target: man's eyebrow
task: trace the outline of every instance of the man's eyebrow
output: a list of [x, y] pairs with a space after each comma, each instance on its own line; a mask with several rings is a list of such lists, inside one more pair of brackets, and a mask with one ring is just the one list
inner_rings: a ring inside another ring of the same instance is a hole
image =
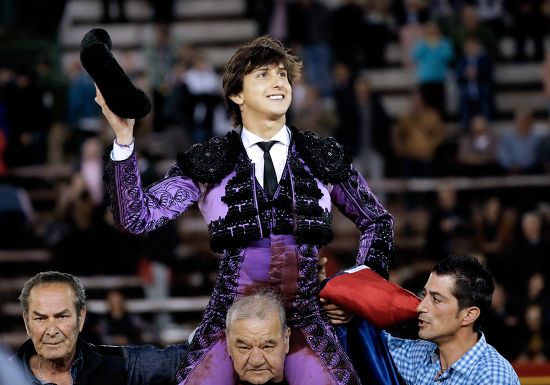
[[[67, 308], [64, 309], [60, 311], [55, 313], [54, 316], [64, 315], [65, 314], [70, 313], [70, 310]], [[33, 313], [33, 315], [42, 317], [46, 317], [48, 315], [39, 312], [39, 311], [34, 310]]]
[[430, 290], [430, 291], [427, 292], [433, 297], [436, 296], [443, 298], [447, 298], [447, 297], [439, 292]]

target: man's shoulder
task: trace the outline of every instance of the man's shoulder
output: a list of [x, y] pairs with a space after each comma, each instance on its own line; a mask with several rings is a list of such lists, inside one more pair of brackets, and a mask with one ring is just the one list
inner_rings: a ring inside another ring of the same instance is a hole
[[225, 137], [215, 137], [205, 142], [194, 144], [188, 151], [179, 153], [177, 157], [177, 166], [182, 174], [191, 178], [195, 181], [201, 183], [216, 183], [232, 171], [235, 165], [242, 148], [238, 134], [234, 131], [230, 131]]
[[293, 139], [297, 150], [302, 158], [315, 176], [325, 183], [330, 183], [332, 184], [341, 182], [348, 178], [350, 174], [351, 164], [351, 158], [344, 150], [343, 146], [338, 143], [333, 137], [322, 137], [311, 131], [299, 131], [296, 127], [291, 127]]
[[476, 374], [480, 380], [479, 384], [493, 384], [512, 385], [519, 384], [519, 380], [510, 362], [499, 353], [495, 348], [488, 344], [486, 344], [480, 357], [476, 364], [477, 369]]
[[494, 384], [505, 385], [519, 385], [519, 380], [511, 364], [490, 345], [485, 340], [483, 334], [475, 346], [465, 353], [463, 357], [453, 364], [453, 368], [462, 374], [463, 377], [468, 379], [468, 382], [477, 385], [490, 385]]

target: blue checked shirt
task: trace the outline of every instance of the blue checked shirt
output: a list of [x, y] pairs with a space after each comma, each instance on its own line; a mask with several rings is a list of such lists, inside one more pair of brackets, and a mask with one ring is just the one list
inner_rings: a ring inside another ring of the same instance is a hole
[[465, 385], [520, 385], [519, 380], [515, 372], [507, 360], [503, 357], [490, 345], [486, 341], [482, 332], [479, 341], [436, 380], [435, 377], [441, 368], [436, 344], [420, 339], [412, 340], [393, 337], [388, 332], [383, 332], [388, 348], [399, 373], [408, 385], [426, 385], [430, 384]]

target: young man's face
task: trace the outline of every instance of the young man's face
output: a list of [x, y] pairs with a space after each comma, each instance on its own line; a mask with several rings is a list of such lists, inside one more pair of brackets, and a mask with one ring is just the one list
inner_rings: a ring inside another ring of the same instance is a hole
[[240, 93], [231, 97], [232, 101], [239, 105], [244, 126], [249, 129], [253, 129], [266, 122], [274, 122], [281, 123], [281, 127], [286, 121], [285, 115], [290, 105], [292, 97], [292, 89], [288, 79], [288, 75], [286, 69], [281, 65], [275, 65], [258, 67], [248, 74], [243, 77], [243, 88]]
[[448, 275], [438, 275], [432, 272], [424, 288], [423, 293], [424, 297], [417, 307], [418, 316], [419, 334], [419, 338], [439, 344], [452, 340], [460, 329], [462, 324], [464, 310], [459, 312], [458, 300], [451, 291], [455, 283], [455, 278]]
[[82, 309], [78, 314], [75, 308], [75, 295], [73, 290], [69, 285], [62, 283], [52, 283], [34, 287], [30, 293], [28, 305], [28, 313], [24, 314], [24, 319], [27, 332], [32, 341], [36, 351], [42, 359], [59, 362], [66, 364], [72, 359], [76, 349], [76, 343], [83, 326], [86, 310]]
[[269, 381], [280, 382], [284, 379], [284, 361], [289, 349], [289, 342], [290, 328], [283, 332], [279, 316], [275, 313], [266, 319], [251, 318], [237, 320], [228, 332], [227, 337], [227, 346], [228, 352], [233, 361], [235, 371], [241, 380], [254, 384], [263, 384]]

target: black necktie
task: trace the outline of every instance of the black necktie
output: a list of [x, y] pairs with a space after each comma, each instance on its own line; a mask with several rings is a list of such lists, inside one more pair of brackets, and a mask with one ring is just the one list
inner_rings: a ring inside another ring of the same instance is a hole
[[277, 178], [275, 170], [271, 156], [269, 152], [271, 148], [278, 141], [269, 141], [265, 142], [258, 142], [257, 144], [264, 152], [264, 177], [263, 179], [264, 191], [266, 191], [269, 198], [271, 199], [275, 192], [277, 185]]

